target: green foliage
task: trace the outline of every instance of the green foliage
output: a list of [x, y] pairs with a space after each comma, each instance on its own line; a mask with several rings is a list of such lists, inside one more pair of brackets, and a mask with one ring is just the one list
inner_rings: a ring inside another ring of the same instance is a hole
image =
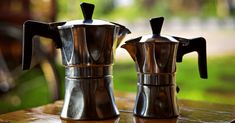
[[205, 0], [207, 1], [203, 1], [206, 3], [202, 6], [202, 10], [200, 12], [200, 16], [204, 18], [212, 17], [216, 17], [217, 15], [216, 10], [217, 12], [216, 7], [216, 0]]
[[[177, 81], [177, 83], [180, 87], [182, 91], [179, 95], [180, 98], [184, 98], [188, 99], [199, 100], [209, 101], [223, 103], [227, 103], [234, 104], [235, 102], [235, 74], [234, 70], [235, 64], [234, 56], [226, 56], [228, 57], [224, 57], [210, 58], [208, 60], [208, 71], [209, 75], [207, 80], [203, 80], [198, 77], [199, 76], [197, 68], [197, 61], [195, 60], [189, 59], [185, 60], [182, 64], [178, 64]], [[228, 96], [229, 95], [232, 97], [228, 98]]]
[[114, 73], [113, 76], [114, 86], [116, 90], [120, 91], [135, 92], [136, 90], [137, 75], [135, 71], [136, 71], [136, 70], [133, 63], [131, 62], [120, 62], [122, 63], [118, 63], [114, 65], [114, 71], [113, 69]]
[[[177, 64], [177, 85], [181, 88], [177, 98], [184, 99], [197, 100], [211, 102], [231, 104], [235, 104], [235, 70], [234, 72], [235, 64], [235, 56], [213, 57], [208, 59], [208, 79], [200, 79], [199, 75], [197, 63], [197, 58], [186, 58], [182, 62]], [[52, 101], [49, 97], [49, 92], [47, 86], [46, 80], [43, 76], [42, 72], [37, 69], [33, 69], [26, 73], [17, 80], [17, 87], [13, 90], [5, 95], [1, 95], [0, 108], [0, 113], [1, 113], [27, 108], [33, 107], [49, 103]], [[130, 61], [120, 61], [120, 60], [115, 63], [113, 71], [114, 90], [119, 91], [136, 93], [137, 87], [137, 76], [134, 62]], [[61, 80], [64, 80], [64, 67], [58, 65], [58, 69], [60, 72], [60, 76]], [[64, 85], [62, 83], [61, 92], [64, 96]]]
[[[60, 20], [82, 19], [83, 18], [79, 4], [82, 2], [87, 2], [95, 4], [94, 18], [97, 18], [105, 20], [114, 20], [121, 19], [129, 21], [133, 21], [140, 18], [149, 18], [158, 16], [162, 16], [170, 18], [175, 16], [185, 18], [183, 19], [188, 19], [192, 17], [200, 17], [202, 18], [217, 17], [219, 16], [217, 12], [218, 2], [215, 0], [205, 0], [196, 2], [184, 0], [178, 1], [182, 4], [178, 4], [176, 5], [170, 0], [159, 0], [154, 2], [153, 5], [149, 6], [150, 5], [143, 5], [147, 3], [147, 2], [143, 0], [136, 0], [132, 5], [128, 6], [116, 6], [113, 0], [104, 0], [100, 1], [90, 0], [76, 0], [78, 1], [70, 0], [59, 0], [58, 3], [58, 11], [59, 9], [58, 18]], [[199, 5], [198, 7], [194, 7], [194, 3], [198, 3]], [[230, 16], [234, 16], [234, 13], [231, 13]]]
[[[177, 71], [176, 76], [177, 80], [177, 84], [180, 88], [180, 92], [177, 96], [181, 99], [185, 99], [205, 101], [212, 102], [222, 103], [235, 104], [235, 70], [234, 72], [235, 64], [235, 56], [227, 56], [225, 57], [214, 57], [208, 59], [208, 79], [201, 79], [199, 75], [197, 63], [197, 58], [188, 58], [186, 57], [182, 63], [177, 63]], [[133, 62], [120, 62], [115, 64], [114, 71], [114, 84], [115, 90], [132, 92], [136, 92], [136, 87], [137, 77]]]
[[19, 78], [16, 82], [17, 86], [11, 91], [4, 95], [1, 95], [0, 98], [1, 98], [0, 105], [0, 114], [3, 113], [16, 110], [28, 108], [37, 106], [49, 103], [51, 100], [49, 97], [49, 95], [46, 81], [44, 77], [42, 76], [42, 72], [37, 69], [34, 69], [29, 72], [26, 73]]
[[61, 20], [79, 19], [82, 19], [83, 17], [82, 12], [80, 7], [80, 3], [85, 2], [95, 4], [95, 8], [94, 15], [93, 13], [94, 18], [101, 18], [105, 15], [109, 14], [113, 9], [114, 7], [113, 0], [104, 0], [100, 1], [90, 0], [75, 0], [77, 1], [71, 0], [59, 0], [58, 3], [58, 19]]
[[135, 2], [134, 4], [127, 7], [126, 6], [122, 7], [117, 7], [107, 15], [106, 14], [106, 18], [117, 20], [117, 19], [121, 19], [131, 21], [133, 21], [137, 19], [144, 18], [149, 18], [159, 16], [167, 16], [169, 15], [167, 7], [168, 7], [166, 3], [161, 1], [157, 4], [154, 4], [153, 7], [149, 8], [144, 7], [142, 4]]

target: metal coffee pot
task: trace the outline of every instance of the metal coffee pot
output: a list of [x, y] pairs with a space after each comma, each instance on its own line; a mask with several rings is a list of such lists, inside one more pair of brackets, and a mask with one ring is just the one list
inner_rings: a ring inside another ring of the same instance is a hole
[[126, 34], [131, 33], [128, 29], [121, 25], [115, 23], [92, 19], [92, 16], [94, 8], [94, 4], [82, 3], [81, 8], [84, 16], [84, 20], [77, 20], [65, 22], [47, 23], [28, 21], [24, 23], [23, 55], [23, 69], [29, 69], [32, 55], [32, 38], [36, 35], [42, 36], [53, 39], [57, 48], [60, 48], [62, 53], [62, 61], [65, 66], [65, 92], [64, 103], [61, 114], [61, 118], [75, 120], [94, 120], [110, 118], [118, 116], [119, 112], [115, 104], [115, 102], [112, 87], [112, 69], [114, 53], [116, 49]]
[[136, 100], [134, 110], [134, 114], [141, 117], [152, 118], [168, 118], [177, 117], [179, 114], [179, 109], [177, 103], [176, 94], [178, 89], [176, 85], [175, 72], [176, 74], [176, 62], [181, 62], [184, 54], [194, 51], [198, 52], [198, 58], [199, 70], [201, 78], [207, 78], [207, 71], [206, 48], [206, 40], [203, 38], [188, 39], [177, 37], [172, 36], [160, 35], [161, 30], [164, 18], [162, 17], [150, 19], [150, 22], [153, 34], [140, 37], [126, 41], [121, 47], [127, 50], [132, 58], [136, 64], [137, 73], [138, 77], [137, 92]]

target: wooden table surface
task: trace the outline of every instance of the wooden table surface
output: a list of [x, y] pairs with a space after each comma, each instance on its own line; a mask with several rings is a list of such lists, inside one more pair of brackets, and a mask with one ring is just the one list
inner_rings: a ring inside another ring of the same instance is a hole
[[[119, 94], [115, 94], [116, 98], [116, 102], [120, 112], [120, 116], [115, 119], [106, 120], [98, 121], [90, 121], [88, 122], [95, 123], [153, 123], [206, 123], [229, 123], [233, 121], [235, 122], [235, 105], [229, 105], [217, 104], [202, 102], [183, 100], [179, 100], [180, 112], [181, 110], [180, 116], [176, 119], [146, 119], [140, 118], [133, 116], [132, 111], [134, 104], [135, 94], [123, 94], [117, 93]], [[49, 104], [34, 108], [30, 109], [22, 110], [0, 115], [0, 123], [37, 123], [87, 123], [88, 121], [66, 121], [60, 119], [60, 112], [63, 102], [64, 101], [57, 101], [52, 104]]]

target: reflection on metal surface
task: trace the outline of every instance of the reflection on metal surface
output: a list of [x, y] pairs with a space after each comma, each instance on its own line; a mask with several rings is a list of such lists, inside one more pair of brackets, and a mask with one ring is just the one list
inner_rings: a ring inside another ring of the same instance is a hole
[[23, 69], [28, 69], [30, 65], [32, 46], [31, 40], [34, 35], [38, 35], [51, 38], [55, 41], [57, 48], [61, 48], [62, 52], [62, 63], [66, 66], [65, 85], [65, 94], [64, 103], [61, 114], [61, 118], [69, 120], [97, 120], [110, 118], [119, 116], [119, 112], [115, 104], [112, 86], [112, 68], [115, 50], [127, 33], [131, 33], [128, 29], [119, 24], [107, 22], [99, 23], [104, 21], [93, 20], [92, 17], [94, 5], [85, 3], [82, 3], [81, 5], [84, 16], [84, 21], [79, 21], [55, 23], [48, 24], [31, 21], [27, 21], [24, 25], [24, 42]]
[[120, 116], [112, 119], [103, 120], [89, 121], [82, 121], [66, 120], [60, 119], [59, 115], [62, 109], [63, 101], [57, 101], [54, 103], [45, 105], [40, 107], [24, 110], [18, 111], [0, 115], [0, 122], [12, 123], [17, 122], [23, 123], [27, 122], [48, 123], [63, 123], [61, 122], [70, 123], [90, 122], [94, 123], [98, 122], [99, 123], [155, 123], [200, 123], [209, 122], [228, 123], [232, 122], [235, 118], [235, 106], [233, 105], [214, 104], [214, 103], [203, 102], [183, 100], [179, 100], [179, 104], [181, 111], [179, 118], [161, 119], [144, 118], [133, 116], [132, 111], [135, 100], [129, 96], [133, 97], [135, 94], [125, 93], [115, 93], [117, 105], [120, 110]]
[[60, 30], [60, 34], [62, 38], [62, 53], [63, 63], [66, 67], [66, 88], [65, 101], [61, 115], [62, 118], [77, 120], [105, 119], [107, 118], [116, 117], [119, 113], [115, 103], [111, 85], [112, 85], [112, 68], [114, 52], [115, 52], [119, 38], [122, 38], [126, 33], [121, 31], [120, 33], [121, 27], [112, 25], [110, 26], [105, 25], [103, 26], [77, 26], [76, 28]]
[[119, 122], [120, 118], [121, 117], [116, 117], [118, 118], [114, 118], [105, 120], [91, 121], [79, 121], [69, 120], [65, 120], [61, 119], [61, 122], [64, 123], [121, 123]]
[[135, 62], [138, 76], [138, 87], [135, 105], [134, 110], [134, 115], [146, 118], [171, 118], [179, 116], [179, 110], [176, 98], [177, 89], [175, 77], [176, 67], [176, 61], [178, 62], [182, 61], [182, 58], [184, 54], [194, 51], [197, 51], [199, 55], [199, 71], [202, 78], [207, 78], [206, 53], [206, 46], [204, 38], [198, 38], [189, 40], [177, 37], [165, 36], [160, 35], [161, 30], [163, 23], [163, 17], [158, 18], [154, 18], [150, 20], [151, 25], [153, 34], [129, 40], [121, 47], [127, 50], [132, 58]]
[[178, 123], [177, 118], [167, 119], [151, 119], [136, 117], [134, 115], [133, 119], [133, 123]]
[[150, 118], [170, 118], [175, 117], [179, 115], [179, 111], [176, 98], [176, 89], [175, 85], [169, 86], [147, 86], [138, 84], [138, 88], [136, 101], [134, 110], [134, 114], [137, 115]]
[[62, 118], [71, 119], [78, 119], [83, 118], [84, 120], [89, 119], [101, 119], [110, 118], [115, 116], [119, 113], [117, 108], [116, 107], [114, 100], [111, 84], [112, 80], [112, 76], [106, 76], [108, 77], [100, 78], [94, 78], [86, 79], [88, 78], [78, 79], [71, 79], [66, 77], [66, 91], [65, 95], [64, 104], [61, 115]]

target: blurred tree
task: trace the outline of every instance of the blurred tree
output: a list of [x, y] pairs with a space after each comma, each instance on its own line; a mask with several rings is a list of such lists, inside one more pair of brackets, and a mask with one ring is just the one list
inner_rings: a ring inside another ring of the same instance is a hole
[[153, 7], [154, 7], [155, 3], [156, 3], [160, 0], [138, 0], [139, 4], [141, 4], [145, 9], [149, 9]]
[[79, 19], [83, 18], [81, 10], [80, 5], [81, 2], [85, 2], [95, 4], [94, 18], [95, 17], [100, 17], [104, 16], [108, 14], [113, 10], [115, 6], [114, 5], [114, 0], [104, 0], [100, 1], [90, 0], [58, 0], [59, 6], [59, 19], [67, 19], [65, 20], [72, 19]]
[[203, 1], [204, 0], [196, 0], [198, 1], [192, 0], [171, 0], [170, 4], [170, 8], [168, 9], [170, 9], [172, 14], [175, 15], [182, 13], [188, 15], [196, 15], [200, 12]]
[[217, 7], [216, 5], [217, 10], [216, 13], [217, 11], [217, 16], [220, 18], [224, 18], [229, 16], [229, 11], [228, 0], [217, 0]]
[[114, 7], [115, 9], [114, 0], [103, 0], [101, 1], [94, 1], [95, 6], [96, 4], [95, 13], [96, 17], [101, 17], [106, 15], [113, 11]]
[[235, 16], [235, 0], [227, 0], [228, 2], [228, 4], [230, 15]]
[[[224, 18], [228, 16], [235, 15], [235, 0], [135, 0], [126, 6], [119, 6], [114, 4], [117, 3], [117, 0], [104, 0], [100, 1], [92, 0], [59, 0], [59, 10], [60, 8], [59, 18], [65, 18], [66, 20], [73, 19], [79, 19], [83, 18], [81, 11], [79, 6], [80, 2], [87, 2], [95, 4], [96, 6], [94, 13], [94, 18], [122, 19], [131, 20], [135, 20], [138, 18], [147, 18], [155, 16], [160, 16], [171, 17], [176, 16], [183, 17], [186, 19], [193, 17], [202, 17], [200, 18], [217, 17]], [[124, 0], [121, 2], [125, 2]]]

